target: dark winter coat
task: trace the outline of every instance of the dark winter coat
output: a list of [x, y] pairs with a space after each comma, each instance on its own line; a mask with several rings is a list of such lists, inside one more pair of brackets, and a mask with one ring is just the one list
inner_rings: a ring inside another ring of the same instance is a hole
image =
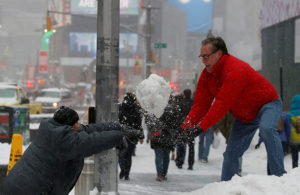
[[180, 105], [182, 117], [181, 123], [184, 122], [185, 119], [189, 113], [191, 108], [193, 104], [193, 100], [189, 98], [184, 98], [180, 101]]
[[79, 176], [83, 166], [83, 159], [94, 154], [111, 148], [118, 145], [122, 142], [123, 136], [119, 123], [107, 123], [95, 124], [87, 126], [81, 125], [80, 129], [76, 132], [71, 126], [65, 125], [61, 125], [52, 119], [48, 119], [41, 122], [36, 139], [32, 142], [23, 155], [10, 172], [3, 183], [3, 188], [0, 195], [29, 195], [52, 194], [67, 195], [75, 184]]
[[[181, 119], [182, 115], [181, 114], [181, 110], [179, 105], [178, 102], [174, 103], [175, 102], [170, 102], [166, 107], [161, 117], [157, 120], [156, 121], [150, 118], [149, 121], [152, 120], [152, 128], [159, 128], [161, 131], [160, 135], [158, 140], [151, 140], [151, 148], [164, 148], [173, 149], [176, 143], [175, 142], [179, 127], [181, 123]], [[146, 123], [147, 125], [147, 120]]]
[[[133, 129], [143, 131], [141, 126], [142, 122], [141, 108], [139, 104], [137, 103], [136, 98], [133, 94], [129, 94], [129, 92], [124, 98], [123, 102], [120, 104], [119, 109], [119, 121], [120, 123], [129, 127]], [[135, 140], [136, 144], [138, 140]]]

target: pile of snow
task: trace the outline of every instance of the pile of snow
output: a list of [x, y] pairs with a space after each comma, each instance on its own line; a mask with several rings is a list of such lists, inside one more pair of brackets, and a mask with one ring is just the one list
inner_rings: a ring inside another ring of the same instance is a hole
[[136, 93], [137, 98], [141, 105], [143, 109], [153, 114], [157, 117], [159, 117], [162, 115], [163, 111], [166, 106], [168, 102], [171, 91], [172, 91], [170, 86], [168, 82], [163, 78], [155, 74], [151, 74], [148, 78], [144, 80], [137, 86]]
[[276, 195], [295, 195], [300, 194], [300, 187], [299, 183], [300, 179], [300, 167], [292, 169], [288, 174], [283, 175], [282, 177], [262, 175], [255, 175], [251, 174], [242, 177], [236, 176], [233, 177], [232, 180], [225, 182], [215, 182], [207, 185], [203, 188], [189, 193], [181, 193], [184, 194], [211, 195], [215, 195], [219, 194], [226, 195]]

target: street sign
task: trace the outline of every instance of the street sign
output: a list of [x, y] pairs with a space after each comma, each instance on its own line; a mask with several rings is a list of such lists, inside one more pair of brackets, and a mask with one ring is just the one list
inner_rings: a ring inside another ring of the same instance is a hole
[[154, 46], [154, 48], [167, 48], [167, 43], [155, 43]]
[[48, 51], [41, 50], [39, 53], [39, 73], [48, 73]]
[[150, 66], [152, 67], [155, 66], [155, 63], [150, 62], [145, 65]]

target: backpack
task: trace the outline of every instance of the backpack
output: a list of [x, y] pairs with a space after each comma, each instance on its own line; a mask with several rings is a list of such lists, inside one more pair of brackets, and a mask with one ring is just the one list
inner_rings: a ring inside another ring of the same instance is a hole
[[294, 124], [297, 134], [300, 134], [300, 118], [298, 118], [295, 123], [295, 126]]
[[160, 139], [161, 133], [161, 129], [152, 129], [151, 131], [150, 129], [149, 137], [151, 141], [158, 141]]

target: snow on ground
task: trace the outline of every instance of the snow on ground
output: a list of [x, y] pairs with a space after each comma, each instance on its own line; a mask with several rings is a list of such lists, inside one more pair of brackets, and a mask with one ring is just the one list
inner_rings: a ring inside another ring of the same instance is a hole
[[187, 170], [187, 162], [185, 162], [183, 169], [178, 169], [175, 165], [175, 161], [170, 161], [168, 176], [168, 181], [164, 182], [159, 182], [155, 181], [156, 173], [154, 159], [154, 152], [147, 143], [137, 145], [137, 156], [133, 157], [133, 162], [130, 177], [131, 181], [119, 181], [119, 192], [123, 195], [136, 195], [140, 194], [147, 195], [161, 194], [168, 195], [177, 195], [181, 194], [186, 195], [259, 195], [293, 195], [300, 194], [300, 186], [298, 182], [300, 178], [300, 169], [291, 169], [291, 155], [285, 156], [285, 167], [288, 173], [282, 177], [271, 176], [267, 176], [266, 161], [266, 153], [263, 143], [259, 149], [253, 149], [258, 139], [258, 134], [256, 134], [249, 148], [244, 155], [243, 160], [243, 170], [242, 177], [236, 176], [230, 181], [221, 183], [220, 178], [224, 151], [226, 146], [224, 137], [222, 138], [221, 143], [218, 149], [211, 148], [209, 158], [207, 164], [200, 163], [197, 158], [198, 148], [198, 138], [196, 139], [195, 150], [195, 162], [193, 171]]
[[[154, 195], [158, 194], [165, 195], [240, 195], [296, 195], [300, 194], [300, 168], [291, 169], [291, 155], [285, 156], [285, 167], [288, 173], [281, 177], [267, 176], [266, 163], [266, 153], [263, 143], [259, 149], [255, 150], [254, 147], [258, 139], [258, 135], [256, 134], [249, 148], [243, 158], [243, 177], [234, 176], [231, 181], [225, 182], [220, 182], [220, 177], [223, 157], [222, 155], [226, 147], [225, 140], [222, 138], [219, 148], [215, 149], [211, 148], [209, 158], [207, 164], [200, 163], [197, 158], [198, 148], [198, 138], [196, 139], [195, 150], [195, 162], [193, 171], [187, 170], [187, 161], [181, 170], [177, 168], [174, 161], [170, 161], [168, 176], [168, 181], [162, 182], [155, 181], [156, 173], [154, 159], [154, 152], [146, 142], [137, 145], [136, 156], [134, 156], [130, 176], [130, 181], [119, 180], [119, 193], [122, 195]], [[7, 164], [10, 152], [10, 145], [5, 143], [0, 143], [0, 164]], [[28, 146], [23, 146], [24, 151]], [[69, 194], [74, 195], [74, 190]]]

